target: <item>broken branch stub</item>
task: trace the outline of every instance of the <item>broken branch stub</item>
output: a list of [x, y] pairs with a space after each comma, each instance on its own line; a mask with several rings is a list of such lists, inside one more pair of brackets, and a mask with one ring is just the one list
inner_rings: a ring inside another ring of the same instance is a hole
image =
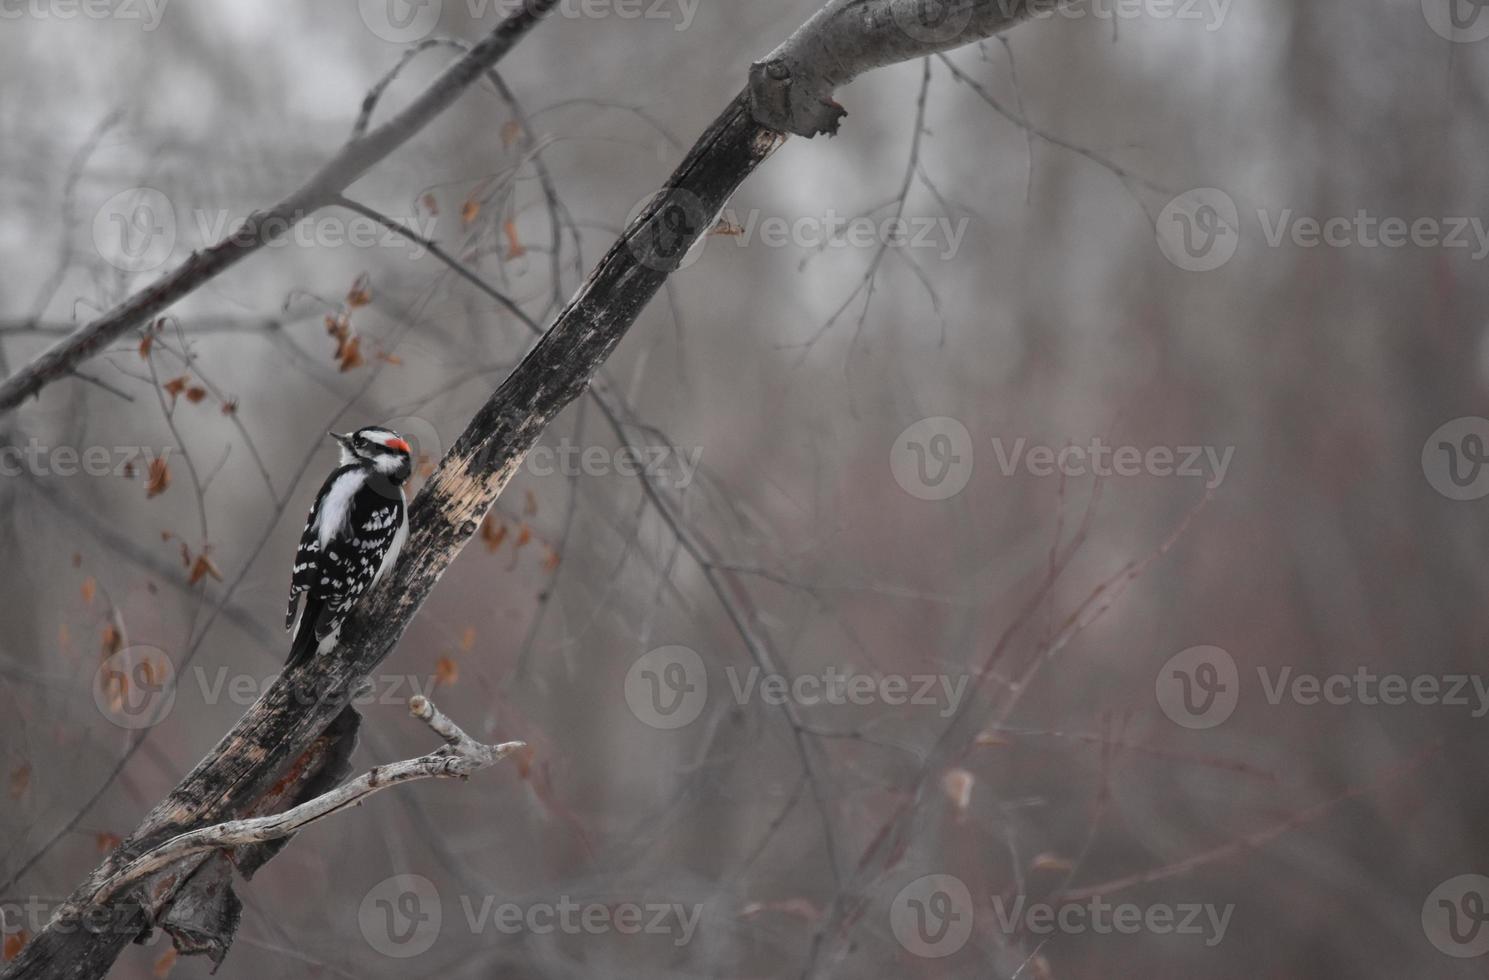
[[832, 98], [835, 90], [868, 70], [931, 55], [992, 36], [1030, 17], [1041, 3], [1051, 7], [1059, 0], [831, 0], [769, 55], [751, 66], [749, 85], [751, 111], [757, 121], [777, 131], [811, 137], [820, 133], [835, 134], [846, 110]]

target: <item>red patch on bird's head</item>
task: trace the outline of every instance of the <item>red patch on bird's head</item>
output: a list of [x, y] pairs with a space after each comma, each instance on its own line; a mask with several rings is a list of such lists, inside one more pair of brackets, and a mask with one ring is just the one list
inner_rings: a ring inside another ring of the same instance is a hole
[[411, 448], [407, 442], [400, 438], [394, 438], [389, 440], [385, 443], [388, 448], [401, 450], [406, 453], [411, 453]]

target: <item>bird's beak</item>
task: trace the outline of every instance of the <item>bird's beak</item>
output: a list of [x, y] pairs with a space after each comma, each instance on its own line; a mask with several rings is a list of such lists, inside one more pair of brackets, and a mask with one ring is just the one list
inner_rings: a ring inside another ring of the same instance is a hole
[[328, 432], [328, 436], [334, 439], [344, 447], [349, 450], [351, 449], [350, 441], [352, 436], [340, 434], [333, 432]]

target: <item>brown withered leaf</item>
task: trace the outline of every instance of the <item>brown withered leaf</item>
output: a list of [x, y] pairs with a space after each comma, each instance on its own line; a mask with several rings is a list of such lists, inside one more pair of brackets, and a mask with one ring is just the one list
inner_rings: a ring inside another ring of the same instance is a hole
[[119, 835], [107, 832], [100, 832], [95, 835], [95, 842], [97, 849], [100, 854], [106, 854], [118, 847], [122, 840]]
[[503, 225], [504, 234], [507, 240], [508, 247], [505, 258], [509, 260], [524, 256], [528, 251], [519, 239], [515, 221], [507, 220]]
[[161, 386], [163, 391], [170, 395], [173, 400], [180, 395], [190, 382], [190, 375], [184, 375], [172, 379], [166, 382]]
[[170, 473], [168, 465], [164, 457], [159, 457], [151, 461], [146, 484], [147, 499], [155, 497], [165, 492], [170, 486]]
[[549, 546], [546, 550], [543, 566], [544, 570], [549, 573], [555, 572], [561, 563], [561, 557], [558, 551]]
[[387, 364], [396, 366], [404, 364], [402, 360], [398, 355], [379, 350], [377, 354], [378, 359]]
[[164, 980], [172, 971], [178, 956], [176, 949], [172, 947], [165, 950], [155, 963], [152, 970], [153, 976], [159, 980]]
[[238, 406], [238, 398], [231, 398], [224, 401], [221, 405], [221, 411], [223, 415], [232, 415], [236, 413]]
[[437, 660], [436, 669], [436, 680], [439, 686], [452, 686], [458, 681], [459, 675], [458, 666], [454, 660], [446, 655]]
[[185, 394], [188, 401], [193, 404], [200, 403], [206, 396], [208, 391], [203, 387], [198, 385], [194, 385], [187, 388]]
[[432, 193], [425, 193], [421, 199], [423, 206], [429, 211], [431, 215], [437, 215], [440, 213], [436, 196]]
[[30, 763], [23, 763], [11, 771], [9, 779], [9, 793], [12, 800], [17, 800], [24, 796], [30, 786], [32, 771]]
[[208, 575], [219, 582], [223, 580], [222, 573], [208, 555], [204, 553], [198, 555], [191, 568], [188, 585], [195, 585]]
[[1047, 852], [1037, 855], [1030, 863], [1029, 869], [1033, 871], [1048, 871], [1067, 872], [1075, 869], [1075, 861]]
[[150, 355], [153, 345], [154, 335], [150, 333], [145, 333], [141, 339], [138, 350], [142, 359], [148, 359]]
[[525, 491], [523, 516], [533, 516], [537, 513], [538, 503], [535, 493], [530, 489]]
[[344, 313], [334, 315], [326, 314], [324, 321], [327, 333], [339, 341], [343, 341], [350, 336], [351, 328], [349, 317]]
[[8, 962], [12, 960], [20, 954], [30, 938], [29, 931], [22, 929], [5, 937], [3, 947], [3, 961]]
[[481, 210], [481, 206], [480, 202], [473, 198], [465, 201], [461, 209], [461, 218], [463, 225], [467, 226], [474, 222]]
[[508, 529], [506, 525], [499, 520], [488, 514], [483, 521], [480, 530], [481, 539], [489, 551], [495, 552], [499, 549], [507, 534]]
[[358, 275], [348, 293], [346, 297], [346, 304], [353, 309], [368, 305], [371, 301], [370, 282], [369, 276], [365, 272]]
[[100, 643], [101, 651], [101, 658], [105, 659], [118, 651], [122, 645], [122, 636], [114, 624], [110, 623], [104, 626], [101, 635]]
[[514, 543], [514, 549], [519, 550], [531, 541], [532, 535], [530, 527], [525, 522], [519, 527], [519, 531]]
[[720, 217], [717, 223], [709, 230], [709, 234], [714, 236], [731, 237], [737, 237], [744, 234], [744, 229], [740, 226], [731, 222], [726, 218]]
[[953, 768], [944, 773], [942, 779], [942, 788], [944, 793], [958, 810], [966, 810], [971, 802], [971, 798], [975, 783], [975, 776], [969, 771], [962, 768]]
[[365, 363], [360, 351], [360, 337], [353, 336], [343, 343], [338, 350], [337, 358], [339, 371], [346, 372], [361, 366]]
[[81, 592], [84, 603], [90, 606], [95, 598], [96, 588], [96, 580], [91, 576], [85, 578], [81, 586]]

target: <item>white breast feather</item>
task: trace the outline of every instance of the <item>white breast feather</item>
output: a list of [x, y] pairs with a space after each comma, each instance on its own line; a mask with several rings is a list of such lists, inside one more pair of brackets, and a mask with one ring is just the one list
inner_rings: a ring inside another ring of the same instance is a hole
[[365, 482], [366, 474], [359, 469], [347, 473], [338, 478], [326, 495], [316, 520], [316, 532], [320, 546], [324, 549], [332, 538], [338, 536], [345, 528], [350, 516], [352, 499]]

